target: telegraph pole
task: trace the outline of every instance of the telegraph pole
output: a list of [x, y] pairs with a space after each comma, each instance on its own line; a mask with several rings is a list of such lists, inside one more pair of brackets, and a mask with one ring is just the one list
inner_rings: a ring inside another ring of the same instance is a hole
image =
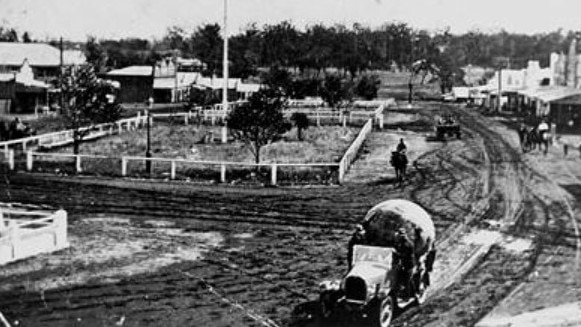
[[63, 40], [62, 35], [60, 38], [59, 46], [60, 56], [60, 60], [59, 64], [60, 64], [59, 70], [60, 74], [59, 73], [60, 87], [60, 110], [61, 114], [65, 111], [64, 104], [64, 94], [63, 90], [64, 80], [64, 69]]
[[226, 115], [228, 108], [228, 82], [229, 78], [228, 55], [228, 37], [227, 18], [228, 4], [228, 0], [224, 0], [224, 4], [223, 39], [224, 44], [223, 45], [223, 94], [222, 104], [224, 125], [222, 128], [222, 143], [227, 143], [227, 128]]

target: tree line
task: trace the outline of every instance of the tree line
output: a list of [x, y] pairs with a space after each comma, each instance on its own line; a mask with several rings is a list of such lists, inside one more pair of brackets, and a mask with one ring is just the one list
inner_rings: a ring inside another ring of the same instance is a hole
[[[230, 71], [232, 76], [244, 78], [256, 75], [262, 68], [283, 67], [317, 78], [325, 69], [334, 68], [344, 75], [353, 77], [368, 70], [381, 69], [409, 70], [413, 62], [422, 59], [428, 60], [444, 70], [443, 75], [457, 76], [463, 74], [457, 69], [469, 64], [478, 66], [491, 67], [495, 66], [495, 58], [504, 57], [509, 58], [510, 67], [519, 68], [525, 66], [528, 60], [539, 60], [543, 66], [547, 66], [550, 52], [567, 52], [571, 42], [581, 32], [558, 30], [546, 33], [526, 34], [510, 33], [503, 30], [491, 33], [475, 30], [460, 34], [452, 34], [449, 29], [434, 31], [415, 29], [406, 23], [390, 22], [373, 28], [359, 24], [348, 26], [339, 24], [331, 25], [315, 24], [300, 28], [287, 21], [264, 25], [250, 24], [230, 37]], [[205, 73], [220, 75], [222, 70], [222, 38], [220, 24], [202, 24], [190, 31], [178, 26], [170, 27], [161, 39], [152, 40], [132, 38], [118, 40], [89, 38], [86, 42], [77, 45], [84, 49], [89, 60], [99, 72], [131, 65], [150, 64], [165, 56], [177, 54], [186, 57], [195, 57], [207, 64]], [[0, 42], [35, 42], [26, 31], [20, 35], [12, 28], [0, 27]], [[66, 46], [75, 45], [66, 41]]]

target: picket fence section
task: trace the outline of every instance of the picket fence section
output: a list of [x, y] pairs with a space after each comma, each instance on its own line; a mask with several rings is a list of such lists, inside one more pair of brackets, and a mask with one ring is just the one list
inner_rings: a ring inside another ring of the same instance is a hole
[[0, 265], [19, 260], [42, 253], [48, 253], [60, 250], [66, 248], [69, 244], [67, 240], [67, 211], [60, 210], [53, 213], [41, 212], [31, 212], [10, 208], [0, 207]]

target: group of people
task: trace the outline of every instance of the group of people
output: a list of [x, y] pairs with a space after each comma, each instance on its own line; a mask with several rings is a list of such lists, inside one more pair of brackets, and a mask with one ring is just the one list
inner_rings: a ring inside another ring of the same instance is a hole
[[526, 152], [535, 148], [538, 146], [540, 151], [543, 148], [540, 146], [544, 145], [544, 152], [547, 153], [548, 149], [549, 142], [550, 136], [550, 127], [548, 122], [544, 118], [538, 125], [533, 127], [529, 127], [524, 124], [521, 125], [518, 131], [520, 141], [522, 150]]

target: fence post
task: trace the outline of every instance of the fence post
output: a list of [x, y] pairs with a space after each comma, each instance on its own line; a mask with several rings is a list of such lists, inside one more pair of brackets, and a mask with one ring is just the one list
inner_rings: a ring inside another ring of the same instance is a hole
[[8, 152], [9, 148], [8, 143], [5, 143], [4, 146], [4, 151], [7, 152]]
[[344, 160], [340, 160], [342, 161], [339, 164], [339, 184], [343, 184], [345, 172], [345, 169]]
[[19, 230], [16, 222], [12, 220], [11, 222], [9, 219], [8, 229], [8, 233], [10, 241], [12, 245], [11, 254], [11, 259], [16, 259], [20, 254], [20, 247]]
[[10, 170], [15, 170], [15, 154], [14, 150], [10, 149], [7, 151], [8, 159], [8, 165]]
[[118, 133], [121, 134], [122, 130], [122, 123], [120, 122], [117, 123], [118, 127]]
[[22, 141], [22, 143], [23, 151], [26, 152], [27, 150], [27, 141], [26, 140]]
[[80, 155], [76, 155], [75, 160], [76, 158], [76, 172], [78, 173], [82, 172], [81, 161], [81, 157]]
[[320, 127], [320, 115], [318, 111], [317, 112], [316, 121], [317, 127]]
[[32, 151], [28, 151], [27, 154], [27, 159], [26, 163], [27, 171], [32, 171], [33, 165], [33, 156]]
[[188, 118], [189, 118], [187, 114], [185, 115], [184, 116], [184, 121], [185, 125], [188, 125]]
[[121, 160], [122, 164], [121, 170], [121, 174], [124, 178], [127, 174], [127, 159], [124, 157], [123, 156]]
[[277, 185], [277, 164], [275, 163], [273, 164], [271, 164], [271, 185], [273, 185], [273, 186]]
[[225, 164], [221, 164], [221, 168], [220, 181], [223, 183], [227, 182], [226, 181], [226, 166]]
[[170, 178], [173, 179], [171, 180], [176, 179], [176, 162], [172, 160], [171, 163], [171, 167]]
[[54, 216], [54, 227], [55, 229], [54, 234], [55, 238], [54, 240], [54, 244], [57, 249], [63, 248], [68, 246], [67, 237], [67, 212], [63, 210], [58, 210]]
[[227, 143], [228, 139], [227, 126], [223, 125], [221, 130], [222, 134], [221, 140], [223, 144]]

